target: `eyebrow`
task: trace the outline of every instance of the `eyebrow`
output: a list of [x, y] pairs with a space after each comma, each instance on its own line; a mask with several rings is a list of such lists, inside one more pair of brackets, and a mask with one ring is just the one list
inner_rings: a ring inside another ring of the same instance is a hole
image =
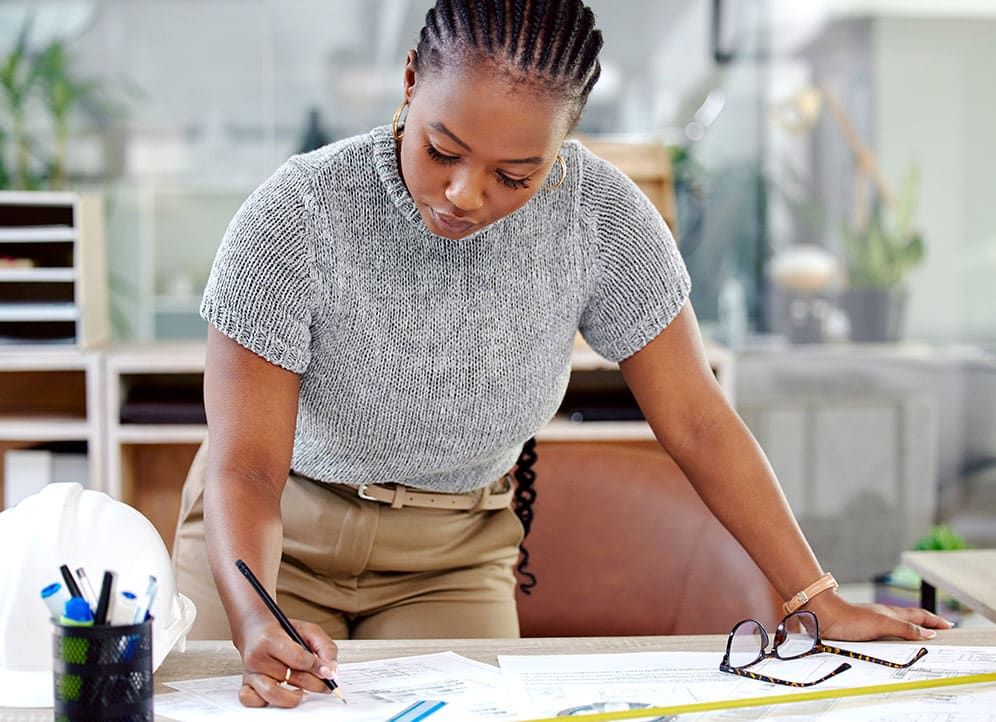
[[[432, 122], [427, 125], [432, 128], [444, 134], [468, 152], [472, 152], [472, 149], [441, 122]], [[538, 164], [543, 162], [543, 158], [537, 156], [518, 159], [507, 159], [499, 161], [500, 164]]]

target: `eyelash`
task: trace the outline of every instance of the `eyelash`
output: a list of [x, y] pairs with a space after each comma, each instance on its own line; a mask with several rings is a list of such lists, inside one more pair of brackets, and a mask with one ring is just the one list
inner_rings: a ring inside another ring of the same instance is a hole
[[[461, 159], [457, 156], [451, 156], [443, 153], [430, 143], [425, 146], [427, 154], [432, 160], [447, 166], [454, 164]], [[521, 179], [514, 179], [496, 171], [495, 175], [499, 183], [508, 188], [514, 190], [520, 190], [529, 188], [529, 177]]]

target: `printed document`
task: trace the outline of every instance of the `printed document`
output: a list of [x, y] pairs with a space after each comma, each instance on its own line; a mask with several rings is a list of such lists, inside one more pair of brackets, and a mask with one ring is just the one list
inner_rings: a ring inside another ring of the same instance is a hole
[[[824, 653], [793, 660], [769, 659], [751, 668], [755, 672], [781, 679], [803, 682], [823, 676], [846, 661], [852, 668], [818, 685], [802, 688], [771, 684], [723, 672], [718, 669], [721, 656], [715, 653], [649, 652], [610, 654], [550, 655], [505, 655], [498, 657], [509, 698], [519, 720], [556, 716], [572, 709], [578, 714], [587, 711], [673, 705], [836, 689], [923, 679], [996, 672], [996, 647], [927, 646], [928, 654], [908, 669], [898, 669]], [[681, 716], [686, 719], [844, 720], [977, 722], [996, 718], [996, 685], [989, 684], [893, 694], [820, 701]], [[917, 648], [907, 645], [876, 643], [840, 643], [849, 650], [897, 662], [906, 662]]]

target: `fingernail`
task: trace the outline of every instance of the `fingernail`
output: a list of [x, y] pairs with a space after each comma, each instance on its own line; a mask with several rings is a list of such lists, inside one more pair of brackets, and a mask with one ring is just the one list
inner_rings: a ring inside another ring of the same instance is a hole
[[326, 679], [333, 679], [335, 672], [330, 666], [322, 666], [319, 671], [322, 677]]
[[929, 629], [921, 629], [921, 637], [925, 639], [933, 639], [936, 635], [936, 631]]

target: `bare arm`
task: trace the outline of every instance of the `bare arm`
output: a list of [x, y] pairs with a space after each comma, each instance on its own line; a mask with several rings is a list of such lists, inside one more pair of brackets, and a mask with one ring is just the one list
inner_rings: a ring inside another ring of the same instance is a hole
[[[619, 366], [660, 443], [676, 461], [709, 508], [743, 546], [785, 599], [814, 582], [823, 572], [790, 509], [763, 451], [725, 398], [709, 366], [691, 305], [686, 305], [673, 322], [654, 340]], [[890, 636], [912, 639], [934, 636], [917, 625], [945, 628], [949, 624], [926, 611], [850, 605], [834, 593], [824, 593], [814, 598], [807, 607], [816, 611], [829, 639], [866, 639]]]
[[233, 563], [242, 558], [274, 597], [283, 541], [280, 501], [289, 471], [298, 404], [299, 376], [268, 362], [210, 327], [208, 336], [204, 391], [210, 437], [204, 502], [206, 541], [210, 566], [231, 626], [234, 643], [242, 654], [245, 673], [240, 699], [248, 706], [276, 705], [295, 706], [303, 693], [280, 685], [287, 668], [305, 671], [292, 677], [296, 685], [319, 693], [325, 689], [319, 678], [335, 657], [335, 645], [313, 625], [294, 624], [318, 655], [318, 660], [290, 640]]

